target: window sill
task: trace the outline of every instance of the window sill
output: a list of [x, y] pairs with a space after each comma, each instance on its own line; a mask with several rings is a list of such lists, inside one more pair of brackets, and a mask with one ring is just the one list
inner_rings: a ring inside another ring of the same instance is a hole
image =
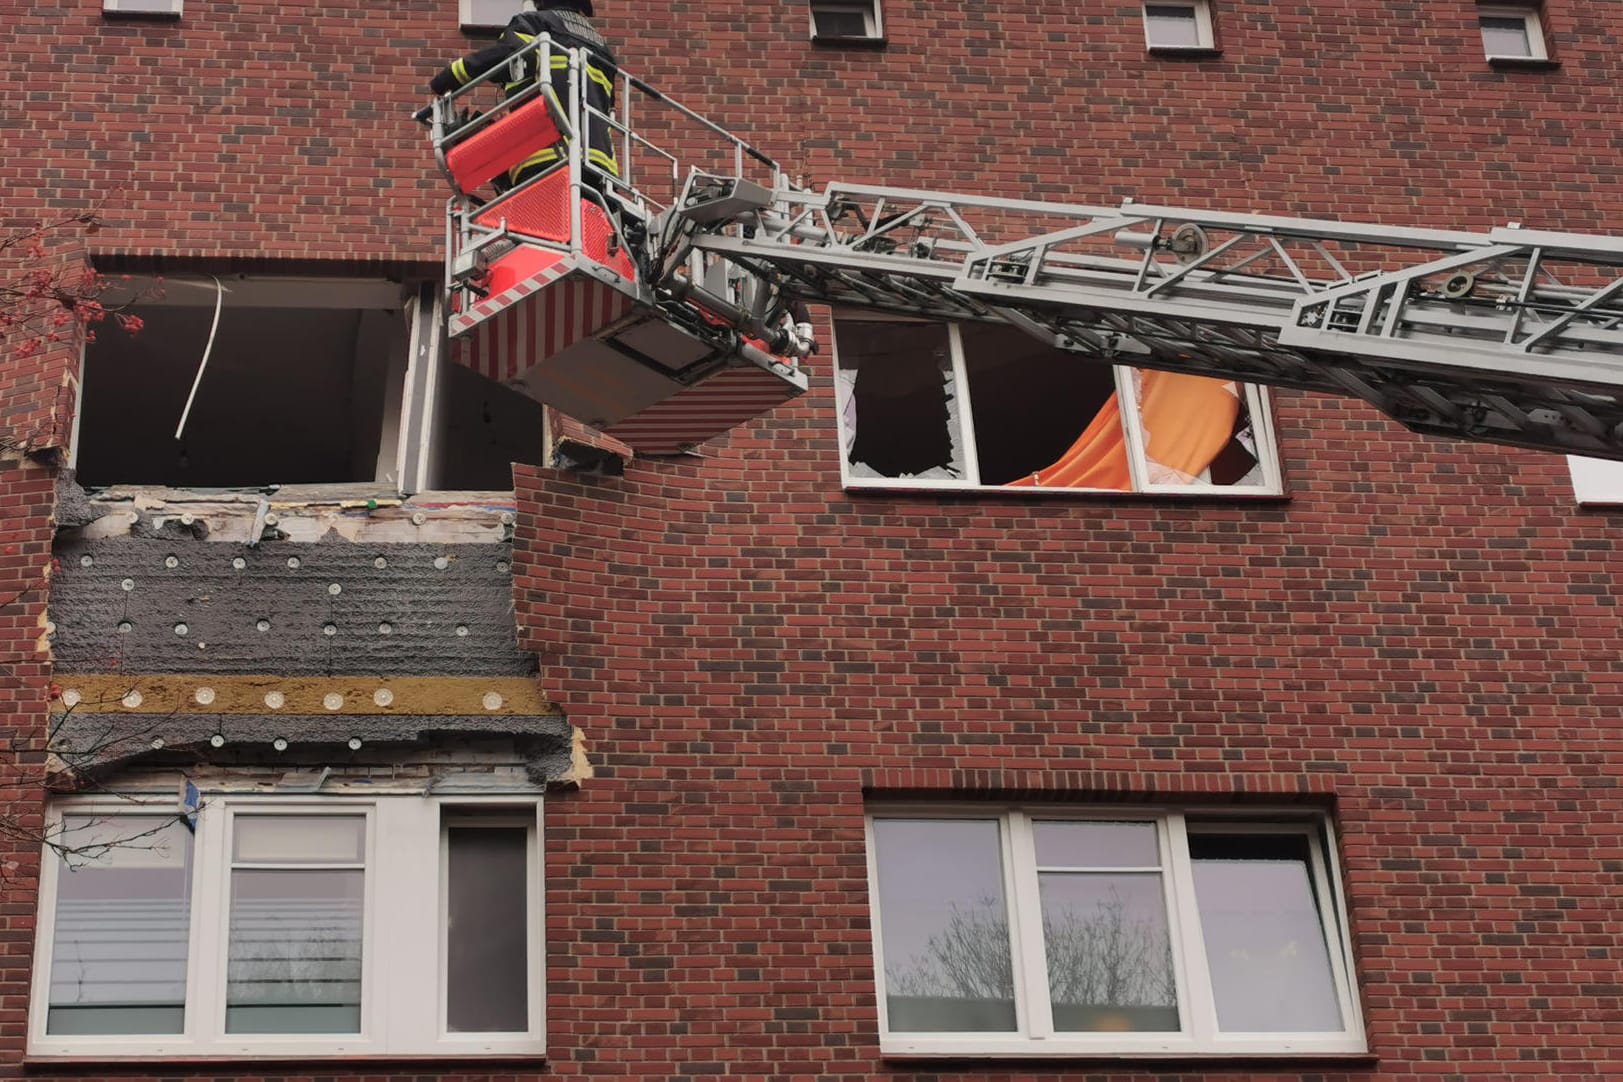
[[105, 20], [119, 22], [178, 22], [183, 14], [179, 11], [132, 11], [110, 10], [105, 9], [100, 13]]
[[462, 1067], [477, 1061], [481, 1070], [504, 1067], [521, 1068], [532, 1072], [545, 1069], [549, 1063], [544, 1053], [476, 1053], [449, 1051], [423, 1054], [301, 1055], [160, 1055], [156, 1056], [28, 1055], [21, 1061], [25, 1071], [31, 1074], [78, 1074], [90, 1069], [109, 1071], [122, 1069], [134, 1073], [148, 1073], [156, 1069], [164, 1070], [202, 1067], [210, 1069], [253, 1069], [269, 1063], [277, 1064], [278, 1071], [293, 1066], [347, 1073], [358, 1069], [397, 1066], [414, 1069], [433, 1066]]
[[1220, 1051], [1204, 1052], [1059, 1052], [1037, 1051], [1025, 1053], [998, 1052], [976, 1053], [959, 1051], [930, 1053], [885, 1051], [882, 1045], [881, 1056], [884, 1061], [897, 1064], [926, 1063], [936, 1066], [949, 1062], [973, 1064], [980, 1070], [1002, 1065], [1017, 1067], [1038, 1060], [1048, 1063], [1064, 1062], [1068, 1065], [1084, 1066], [1121, 1064], [1125, 1062], [1153, 1062], [1158, 1069], [1182, 1066], [1210, 1069], [1215, 1065], [1238, 1069], [1250, 1067], [1278, 1070], [1283, 1067], [1372, 1069], [1379, 1066], [1380, 1059], [1374, 1052], [1320, 1052], [1236, 1053]]
[[1554, 70], [1561, 66], [1560, 61], [1550, 58], [1514, 56], [1490, 56], [1486, 58], [1490, 66], [1497, 70]]
[[814, 46], [839, 48], [880, 49], [886, 46], [887, 40], [884, 36], [872, 37], [819, 37], [815, 36], [811, 39]]
[[1258, 489], [1240, 490], [1225, 488], [1198, 491], [1186, 489], [1126, 491], [1115, 490], [1041, 487], [958, 487], [942, 484], [898, 482], [879, 484], [848, 480], [841, 485], [844, 492], [853, 497], [924, 496], [970, 500], [1002, 499], [1013, 501], [1071, 499], [1086, 501], [1102, 499], [1180, 501], [1207, 503], [1289, 503], [1291, 498], [1287, 492]]
[[1222, 56], [1222, 49], [1211, 46], [1161, 46], [1153, 45], [1147, 47], [1147, 51], [1150, 55], [1166, 59], [1188, 59], [1192, 60], [1218, 58]]

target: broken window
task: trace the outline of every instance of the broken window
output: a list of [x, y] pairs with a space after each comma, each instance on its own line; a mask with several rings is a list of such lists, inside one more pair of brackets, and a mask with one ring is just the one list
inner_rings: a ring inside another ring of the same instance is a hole
[[1279, 483], [1262, 391], [1227, 380], [1117, 367], [1049, 347], [1014, 327], [998, 324], [952, 325], [841, 317], [835, 323], [837, 350], [836, 387], [845, 475], [852, 485], [903, 487], [1000, 487], [1120, 491], [1278, 491]]
[[37, 987], [30, 1026], [30, 1052], [46, 1056], [163, 1056], [479, 1054], [536, 1055], [543, 1052], [541, 1018], [540, 804], [533, 798], [500, 801], [412, 795], [284, 799], [224, 791], [207, 795], [196, 814], [195, 833], [155, 799], [68, 798], [55, 805], [41, 888]]
[[[540, 404], [518, 393], [451, 364], [436, 347], [442, 333], [436, 312], [398, 284], [382, 280], [236, 276], [168, 279], [134, 309], [146, 324], [136, 336], [102, 335], [86, 347], [74, 453], [79, 479], [84, 485], [143, 484], [195, 489], [368, 482], [409, 491], [428, 489], [509, 490], [512, 462], [539, 464], [545, 459]], [[435, 371], [408, 378], [415, 358]]]

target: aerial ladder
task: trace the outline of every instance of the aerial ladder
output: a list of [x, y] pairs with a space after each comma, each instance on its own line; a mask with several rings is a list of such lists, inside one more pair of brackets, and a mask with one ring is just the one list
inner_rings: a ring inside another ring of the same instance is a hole
[[[590, 111], [580, 90], [582, 58], [541, 38], [529, 48], [569, 55], [571, 77], [566, 95], [539, 81], [519, 96], [470, 111], [473, 84], [434, 103], [431, 117], [436, 154], [455, 191], [448, 207], [448, 326], [455, 358], [647, 453], [682, 451], [804, 392], [807, 356], [815, 349], [802, 305], [809, 303], [910, 318], [1007, 323], [1078, 359], [1360, 398], [1415, 431], [1454, 438], [1623, 460], [1623, 240], [1506, 226], [1482, 234], [1124, 203], [1111, 207], [955, 194], [838, 182], [808, 191], [754, 147], [622, 71], [613, 116]], [[554, 171], [486, 201], [476, 191], [499, 167], [561, 139], [569, 151]], [[621, 175], [609, 176], [588, 163], [578, 133], [595, 124], [608, 126], [620, 148]]]

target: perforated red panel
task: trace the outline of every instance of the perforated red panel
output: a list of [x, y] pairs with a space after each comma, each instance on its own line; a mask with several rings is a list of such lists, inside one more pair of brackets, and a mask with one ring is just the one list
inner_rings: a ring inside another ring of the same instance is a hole
[[538, 101], [513, 112], [457, 144], [446, 153], [446, 164], [461, 192], [470, 193], [518, 163], [535, 151], [558, 142], [561, 137], [545, 105]]
[[582, 200], [582, 250], [587, 257], [615, 271], [627, 279], [635, 280], [636, 274], [634, 265], [624, 250], [617, 250], [611, 257], [608, 252], [608, 244], [614, 235], [612, 225], [605, 211], [599, 205]]
[[[569, 220], [567, 210], [568, 177], [565, 170], [559, 169], [516, 193], [494, 201], [479, 212], [474, 219], [480, 225], [495, 229], [504, 218], [512, 232], [556, 242], [567, 242], [569, 238]], [[604, 209], [598, 203], [583, 198], [581, 202], [582, 216], [582, 250], [586, 257], [615, 271], [628, 280], [636, 280], [635, 266], [624, 249], [609, 255], [608, 246], [614, 235], [613, 225]]]
[[558, 169], [533, 184], [489, 204], [476, 215], [474, 220], [481, 225], [492, 228], [498, 227], [502, 219], [506, 219], [509, 229], [515, 232], [557, 242], [566, 242], [570, 239], [567, 195], [568, 191], [567, 170]]

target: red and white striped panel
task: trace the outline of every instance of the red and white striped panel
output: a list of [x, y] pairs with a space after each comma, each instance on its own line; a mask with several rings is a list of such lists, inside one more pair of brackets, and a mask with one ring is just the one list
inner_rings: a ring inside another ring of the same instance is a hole
[[579, 272], [560, 276], [549, 270], [539, 280], [523, 283], [499, 295], [510, 299], [506, 306], [455, 341], [454, 361], [503, 384], [523, 376], [528, 370], [630, 314], [635, 305], [634, 299], [619, 290]]
[[472, 304], [467, 310], [454, 313], [448, 321], [448, 334], [454, 338], [464, 334], [480, 323], [497, 316], [575, 268], [573, 260], [559, 253], [525, 246], [506, 255], [491, 272], [494, 279], [505, 262], [517, 259], [524, 260], [527, 273], [511, 285], [497, 290]]
[[773, 409], [803, 392], [799, 385], [753, 365], [725, 369], [603, 431], [643, 454], [675, 453], [697, 445]]

